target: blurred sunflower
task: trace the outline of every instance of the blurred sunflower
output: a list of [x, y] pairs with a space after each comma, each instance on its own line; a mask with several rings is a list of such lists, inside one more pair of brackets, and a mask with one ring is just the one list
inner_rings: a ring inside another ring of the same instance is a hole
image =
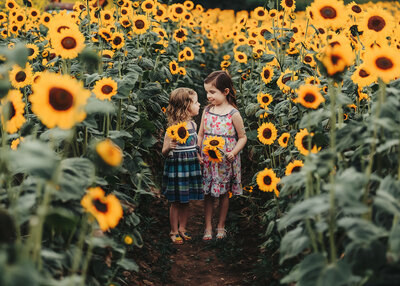
[[150, 26], [149, 21], [148, 21], [146, 16], [144, 15], [134, 15], [132, 18], [132, 24], [133, 22], [132, 28], [134, 33], [137, 34], [142, 34], [146, 33]]
[[53, 34], [51, 37], [51, 42], [53, 46], [55, 53], [64, 59], [71, 59], [76, 58], [81, 51], [85, 48], [85, 38], [81, 32], [73, 29], [64, 29], [58, 34]]
[[260, 107], [264, 109], [268, 109], [268, 106], [273, 100], [272, 96], [270, 94], [266, 93], [259, 92], [257, 95], [257, 100], [260, 105]]
[[332, 0], [328, 1], [324, 0], [315, 0], [310, 7], [310, 12], [313, 16], [312, 18], [312, 22], [315, 26], [320, 27], [326, 27], [326, 28], [330, 27], [335, 30], [344, 27], [346, 23], [347, 19], [347, 12], [343, 3], [343, 1], [337, 0]]
[[272, 67], [268, 65], [266, 65], [263, 69], [261, 73], [262, 80], [263, 80], [265, 84], [267, 84], [271, 81], [274, 74], [274, 71]]
[[185, 61], [185, 53], [183, 50], [179, 52], [178, 57], [178, 62], [182, 62]]
[[295, 72], [289, 69], [286, 69], [285, 71], [281, 73], [280, 77], [278, 78], [277, 83], [278, 86], [282, 92], [289, 92], [291, 89], [291, 87], [285, 84], [289, 81], [294, 81], [298, 79], [298, 77], [294, 75], [295, 73]]
[[101, 10], [100, 13], [100, 17], [102, 25], [105, 26], [111, 25], [114, 21], [114, 19], [113, 12], [110, 10]]
[[178, 73], [181, 75], [186, 75], [187, 72], [185, 68], [183, 67], [179, 67], [178, 69]]
[[125, 46], [125, 41], [124, 34], [120, 32], [114, 32], [111, 37], [111, 44], [114, 50], [115, 49], [120, 49]]
[[377, 77], [382, 79], [386, 84], [400, 76], [400, 52], [395, 48], [390, 46], [383, 46], [385, 47], [371, 49], [367, 50], [364, 56], [364, 63], [366, 71]]
[[206, 145], [203, 149], [203, 153], [208, 156], [210, 161], [213, 162], [218, 163], [222, 161], [222, 155], [220, 151], [216, 148], [213, 147], [209, 145]]
[[110, 77], [108, 78], [104, 78], [96, 82], [93, 89], [93, 92], [99, 100], [111, 100], [111, 97], [115, 95], [117, 92], [117, 82], [116, 82]]
[[299, 160], [294, 160], [294, 161], [289, 163], [286, 168], [285, 171], [285, 175], [288, 176], [293, 173], [298, 172], [299, 172], [304, 165], [303, 161]]
[[179, 28], [174, 31], [173, 38], [179, 43], [184, 43], [182, 42], [186, 41], [188, 33], [186, 29], [184, 28]]
[[32, 60], [36, 58], [39, 53], [39, 48], [34, 44], [26, 44], [26, 46], [25, 46], [28, 50], [28, 60]]
[[295, 10], [296, 6], [295, 0], [281, 0], [281, 3], [280, 3], [282, 7], [285, 11], [286, 13], [290, 13]]
[[163, 22], [166, 21], [167, 16], [167, 12], [166, 8], [159, 4], [156, 7], [156, 11], [153, 17], [154, 17], [155, 20], [159, 22]]
[[309, 150], [309, 143], [310, 145], [311, 153], [317, 153], [318, 151], [317, 147], [314, 142], [312, 142], [313, 133], [309, 133], [306, 129], [301, 129], [296, 135], [294, 144], [302, 155], [307, 155], [310, 153]]
[[388, 35], [392, 32], [395, 26], [395, 23], [392, 15], [381, 7], [375, 6], [375, 7], [367, 9], [367, 12], [364, 13], [358, 24], [359, 29], [364, 32], [365, 36], [369, 36], [374, 38], [375, 40], [379, 41], [380, 39], [385, 40]]
[[32, 93], [29, 98], [32, 104], [32, 111], [37, 115], [44, 125], [50, 128], [57, 126], [62, 129], [68, 129], [74, 126], [75, 124], [84, 120], [86, 116], [84, 109], [88, 98], [90, 97], [90, 92], [83, 87], [83, 83], [76, 80], [67, 75], [62, 75], [46, 72], [44, 72], [38, 81], [32, 85]]
[[349, 14], [355, 16], [357, 20], [361, 14], [362, 15], [363, 10], [360, 5], [359, 5], [353, 1], [346, 6], [348, 8]]
[[33, 79], [33, 75], [32, 66], [28, 63], [27, 62], [25, 69], [24, 69], [17, 65], [14, 65], [12, 69], [9, 73], [9, 78], [11, 83], [13, 87], [18, 88], [22, 88], [28, 85], [32, 84]]
[[128, 16], [122, 16], [121, 18], [120, 16], [119, 22], [124, 28], [128, 28], [132, 26], [132, 24]]
[[231, 62], [226, 60], [225, 60], [221, 62], [220, 65], [221, 69], [227, 69], [231, 64]]
[[259, 141], [265, 145], [269, 145], [273, 144], [277, 137], [277, 130], [274, 124], [270, 122], [265, 122], [259, 127], [257, 131], [258, 135], [257, 136], [259, 140]]
[[111, 194], [105, 196], [104, 190], [98, 187], [87, 189], [87, 194], [81, 199], [81, 205], [85, 208], [87, 212], [91, 213], [96, 219], [102, 231], [107, 231], [108, 229], [116, 227], [123, 216], [123, 210], [120, 202], [116, 196]]
[[1, 121], [6, 132], [11, 134], [17, 132], [26, 121], [25, 117], [23, 116], [24, 112], [25, 104], [23, 100], [23, 94], [18, 90], [10, 90], [7, 95], [7, 96], [1, 99], [0, 113], [1, 117]]
[[322, 62], [329, 76], [334, 76], [344, 71], [346, 67], [351, 66], [355, 58], [355, 55], [350, 45], [336, 45], [334, 46], [328, 46], [324, 49], [321, 62]]
[[194, 59], [195, 57], [193, 52], [191, 48], [189, 47], [185, 47], [183, 51], [185, 56], [185, 59], [189, 61]]
[[316, 65], [316, 63], [312, 54], [311, 53], [308, 53], [304, 56], [303, 61], [303, 62], [311, 66], [311, 67], [315, 67]]
[[259, 172], [257, 175], [256, 181], [258, 186], [261, 191], [266, 192], [270, 192], [274, 191], [279, 180], [276, 176], [275, 172], [271, 169], [265, 168], [264, 170]]
[[257, 21], [262, 21], [267, 20], [269, 15], [268, 16], [268, 11], [263, 7], [258, 7], [254, 9], [253, 15], [254, 19], [259, 20]]
[[245, 53], [238, 51], [237, 50], [234, 54], [234, 57], [237, 62], [242, 63], [247, 63], [247, 55]]
[[352, 81], [360, 87], [363, 87], [368, 86], [374, 82], [376, 82], [377, 78], [376, 76], [369, 73], [365, 70], [365, 66], [363, 65], [359, 65], [361, 66], [358, 66], [351, 77]]
[[278, 142], [281, 147], [285, 148], [287, 147], [290, 136], [290, 133], [286, 132], [284, 133], [279, 137]]
[[142, 2], [141, 7], [144, 12], [149, 13], [154, 13], [156, 8], [156, 5], [153, 0], [146, 0]]
[[169, 64], [169, 66], [171, 74], [175, 74], [179, 73], [179, 67], [177, 62], [175, 61], [171, 61]]
[[172, 125], [168, 127], [166, 131], [166, 133], [172, 140], [176, 140], [176, 127], [178, 126], [174, 125]]
[[24, 137], [20, 137], [15, 139], [11, 142], [11, 144], [10, 148], [13, 150], [17, 150], [18, 147], [21, 142], [24, 141]]
[[219, 149], [223, 149], [224, 145], [225, 145], [225, 141], [222, 137], [216, 136], [211, 136], [204, 140], [203, 145], [207, 146], [211, 146], [211, 147]]
[[170, 5], [170, 11], [172, 16], [178, 19], [182, 19], [186, 10], [183, 4], [177, 3]]
[[318, 108], [318, 107], [322, 102], [326, 102], [324, 98], [321, 94], [318, 87], [314, 85], [301, 85], [297, 90], [297, 97], [295, 101], [298, 103], [302, 104], [304, 107], [314, 109]]
[[192, 1], [188, 0], [183, 3], [183, 4], [186, 9], [190, 11], [191, 10], [194, 8], [194, 3]]
[[114, 167], [120, 166], [122, 164], [123, 158], [123, 153], [119, 146], [114, 143], [109, 139], [106, 139], [96, 144], [95, 148], [97, 153], [104, 162], [108, 165]]
[[189, 137], [189, 133], [187, 129], [187, 122], [180, 122], [176, 124], [176, 135], [175, 137], [176, 141], [182, 144], [184, 144], [188, 138]]
[[111, 59], [113, 58], [114, 52], [111, 50], [104, 50], [102, 51], [103, 53], [102, 57], [104, 58]]

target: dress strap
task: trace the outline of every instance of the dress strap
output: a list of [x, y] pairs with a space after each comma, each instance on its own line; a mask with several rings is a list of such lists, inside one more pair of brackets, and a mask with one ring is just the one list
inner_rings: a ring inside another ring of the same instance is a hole
[[228, 113], [231, 115], [236, 114], [234, 113], [240, 112], [235, 108], [234, 108]]
[[196, 129], [193, 121], [191, 121], [191, 124], [194, 131], [196, 132]]

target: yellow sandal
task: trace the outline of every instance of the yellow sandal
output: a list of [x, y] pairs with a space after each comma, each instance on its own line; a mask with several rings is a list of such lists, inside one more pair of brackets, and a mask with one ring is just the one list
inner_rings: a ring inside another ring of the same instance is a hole
[[186, 241], [188, 241], [192, 240], [192, 238], [188, 233], [186, 230], [184, 231], [179, 231], [180, 236]]
[[181, 236], [177, 233], [170, 233], [170, 237], [173, 244], [177, 244], [178, 245], [183, 244], [183, 240]]

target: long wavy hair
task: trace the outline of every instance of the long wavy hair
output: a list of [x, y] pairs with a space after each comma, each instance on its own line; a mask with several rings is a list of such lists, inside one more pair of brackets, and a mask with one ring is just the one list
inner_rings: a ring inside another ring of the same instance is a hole
[[178, 122], [187, 120], [191, 117], [189, 108], [192, 103], [192, 96], [197, 94], [193, 89], [181, 87], [176, 89], [172, 91], [170, 95], [169, 104], [166, 110], [168, 122], [169, 125], [171, 125]]
[[236, 91], [233, 85], [232, 79], [228, 72], [223, 70], [218, 70], [220, 71], [215, 71], [208, 75], [204, 81], [205, 85], [206, 84], [212, 83], [217, 89], [223, 93], [224, 93], [226, 88], [228, 88], [229, 92], [226, 97], [227, 97], [227, 101], [234, 107], [237, 108], [236, 95]]

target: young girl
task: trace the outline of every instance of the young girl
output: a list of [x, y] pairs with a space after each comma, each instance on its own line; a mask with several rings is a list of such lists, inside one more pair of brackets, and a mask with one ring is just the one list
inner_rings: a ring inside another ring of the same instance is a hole
[[203, 240], [208, 240], [212, 239], [212, 224], [211, 224], [214, 201], [214, 197], [219, 198], [219, 203], [220, 209], [218, 225], [216, 229], [216, 238], [221, 239], [226, 237], [225, 223], [229, 205], [229, 191], [236, 195], [242, 194], [241, 181], [241, 167], [239, 153], [244, 147], [247, 141], [242, 118], [237, 110], [235, 92], [231, 77], [224, 71], [214, 71], [204, 81], [204, 87], [207, 93], [207, 98], [210, 104], [205, 109], [203, 113], [198, 138], [198, 144], [201, 150], [203, 150], [203, 142], [211, 136], [218, 136], [223, 138], [225, 142], [223, 149], [224, 155], [221, 162], [216, 162], [210, 161], [209, 157], [202, 151], [202, 158], [204, 163], [203, 174], [203, 189], [205, 196], [204, 200], [205, 220], [205, 228]]
[[180, 122], [185, 122], [189, 133], [189, 137], [184, 144], [179, 143], [169, 137], [166, 132], [162, 151], [163, 155], [167, 156], [164, 167], [162, 190], [163, 193], [171, 203], [170, 208], [170, 220], [171, 230], [170, 235], [171, 239], [174, 244], [182, 244], [184, 240], [190, 240], [191, 236], [186, 231], [186, 226], [189, 213], [189, 200], [203, 200], [201, 167], [199, 161], [197, 149], [197, 141], [196, 124], [192, 121], [192, 117], [198, 115], [200, 106], [196, 92], [188, 88], [178, 88], [171, 92], [167, 113], [168, 121], [170, 126]]

